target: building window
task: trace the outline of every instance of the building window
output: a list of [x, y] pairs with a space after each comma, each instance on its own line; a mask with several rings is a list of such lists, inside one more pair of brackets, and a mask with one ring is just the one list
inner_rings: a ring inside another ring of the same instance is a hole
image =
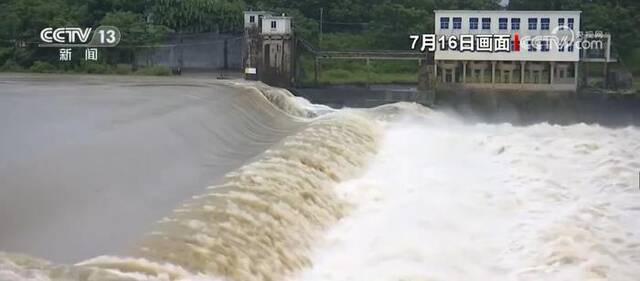
[[491, 18], [482, 18], [482, 29], [485, 30], [489, 30], [491, 25]]
[[561, 42], [558, 44], [558, 48], [559, 52], [564, 52], [564, 49], [565, 43]]
[[454, 17], [452, 21], [453, 21], [453, 29], [461, 29], [462, 23], [462, 18], [460, 17]]
[[508, 23], [508, 19], [506, 18], [499, 18], [499, 29], [502, 30], [506, 30], [507, 28]]
[[520, 28], [520, 18], [512, 18], [511, 21], [511, 29], [514, 30], [519, 30]]
[[544, 40], [542, 41], [541, 42], [541, 51], [544, 52], [548, 52], [549, 50], [549, 46], [548, 41]]
[[440, 28], [443, 29], [448, 29], [449, 27], [449, 18], [447, 17], [441, 17], [440, 20]]
[[550, 19], [548, 18], [541, 18], [540, 22], [541, 24], [541, 25], [540, 29], [543, 30], [549, 30]]
[[574, 50], [574, 45], [572, 41], [571, 43], [569, 43], [567, 48], [567, 52], [573, 52]]
[[271, 21], [271, 28], [274, 29], [277, 27], [276, 21]]
[[534, 42], [530, 40], [528, 40], [527, 43], [528, 47], [528, 51], [531, 52], [535, 52], [536, 50], [535, 45], [534, 47]]
[[565, 19], [563, 18], [558, 18], [558, 27], [561, 29], [563, 29], [565, 24]]
[[528, 21], [528, 29], [531, 30], [536, 30], [537, 28], [537, 18], [529, 18]]
[[470, 29], [475, 30], [479, 29], [478, 28], [478, 18], [472, 17], [473, 18], [469, 18], [469, 23]]
[[251, 23], [255, 23], [255, 16], [253, 15], [252, 14], [249, 18], [249, 22]]
[[573, 29], [574, 27], [574, 19], [572, 18], [568, 18], [567, 20], [567, 24], [570, 29]]

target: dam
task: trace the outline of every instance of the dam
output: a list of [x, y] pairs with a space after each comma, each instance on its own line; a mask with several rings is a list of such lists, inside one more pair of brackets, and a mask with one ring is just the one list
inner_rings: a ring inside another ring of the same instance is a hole
[[617, 127], [577, 121], [563, 124], [540, 121], [524, 124], [475, 120], [456, 111], [403, 102], [368, 108], [333, 108], [308, 102], [282, 89], [244, 80], [216, 80], [194, 77], [146, 77], [1, 74], [0, 86], [0, 280], [529, 280], [636, 280], [640, 273], [640, 182], [640, 130], [636, 122]]

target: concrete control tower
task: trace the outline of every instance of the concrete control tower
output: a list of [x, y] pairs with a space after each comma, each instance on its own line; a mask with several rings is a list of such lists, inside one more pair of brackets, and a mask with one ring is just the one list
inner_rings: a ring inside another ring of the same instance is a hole
[[285, 16], [274, 16], [272, 13], [264, 11], [245, 11], [244, 16], [245, 38], [246, 42], [244, 52], [244, 72], [247, 79], [259, 80], [271, 85], [286, 87], [293, 84], [294, 53], [295, 49], [291, 17]]

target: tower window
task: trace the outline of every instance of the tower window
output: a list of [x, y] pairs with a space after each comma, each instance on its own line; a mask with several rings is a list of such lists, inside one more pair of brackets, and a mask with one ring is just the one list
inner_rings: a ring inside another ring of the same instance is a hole
[[508, 25], [508, 19], [506, 18], [499, 18], [499, 29], [502, 30], [506, 30]]
[[533, 41], [529, 40], [528, 42], [527, 40], [528, 47], [528, 51], [533, 52], [537, 51], [536, 50], [535, 43]]
[[540, 23], [541, 21], [541, 28], [539, 29], [544, 30], [549, 30], [550, 20], [549, 18], [541, 18]]
[[448, 29], [449, 27], [449, 18], [447, 17], [441, 17], [440, 20], [440, 28], [443, 29]]
[[528, 21], [528, 29], [531, 30], [536, 30], [537, 28], [537, 18], [529, 18]]
[[472, 17], [473, 18], [469, 18], [469, 23], [470, 29], [475, 30], [479, 29], [478, 28], [478, 18]]
[[519, 30], [520, 28], [520, 18], [511, 18], [511, 29], [514, 30]]
[[482, 18], [482, 29], [485, 30], [489, 30], [491, 25], [491, 18]]
[[548, 41], [544, 40], [542, 41], [541, 42], [541, 51], [544, 52], [548, 52], [549, 50], [549, 46]]
[[453, 29], [461, 29], [462, 22], [462, 18], [460, 17], [454, 17], [453, 20]]

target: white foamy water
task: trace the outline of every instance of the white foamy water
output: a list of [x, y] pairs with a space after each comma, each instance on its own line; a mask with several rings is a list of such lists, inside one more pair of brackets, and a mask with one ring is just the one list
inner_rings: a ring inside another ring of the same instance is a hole
[[[310, 265], [309, 255], [315, 242], [326, 229], [345, 215], [345, 203], [337, 197], [332, 187], [345, 180], [355, 177], [377, 150], [378, 134], [377, 122], [369, 120], [369, 116], [360, 111], [344, 110], [338, 112], [309, 107], [309, 103], [302, 103], [286, 90], [271, 88], [261, 84], [242, 83], [234, 86], [239, 90], [235, 97], [243, 101], [227, 105], [237, 107], [238, 112], [254, 121], [238, 129], [245, 138], [259, 140], [260, 132], [271, 129], [266, 122], [272, 117], [286, 115], [280, 122], [283, 127], [282, 133], [290, 133], [237, 170], [227, 173], [221, 184], [212, 186], [184, 202], [158, 221], [148, 233], [139, 239], [138, 246], [125, 255], [103, 255], [71, 265], [57, 264], [38, 258], [0, 252], [0, 280], [178, 280], [280, 280]], [[254, 110], [264, 114], [261, 118], [253, 115]]]
[[[384, 106], [371, 110], [335, 110], [309, 103], [284, 90], [257, 83], [229, 81], [202, 88], [221, 92], [223, 83], [235, 92], [224, 99], [203, 104], [216, 115], [195, 115], [201, 128], [183, 137], [190, 142], [211, 146], [213, 165], [246, 158], [238, 168], [226, 174], [220, 183], [202, 190], [156, 219], [156, 223], [126, 253], [103, 253], [73, 264], [61, 264], [24, 255], [0, 252], [0, 280], [84, 280], [88, 281], [119, 280], [266, 280], [636, 280], [640, 273], [640, 223], [640, 195], [637, 178], [640, 167], [640, 132], [637, 128], [609, 129], [591, 125], [514, 127], [510, 125], [469, 125], [455, 120], [451, 115], [404, 103]], [[164, 204], [156, 199], [172, 192], [158, 188], [159, 197], [143, 197], [154, 204]], [[121, 232], [122, 225], [93, 231]], [[133, 116], [125, 120], [134, 121], [142, 118]], [[153, 109], [155, 115], [165, 112]]]
[[337, 186], [336, 190], [353, 208], [348, 216], [340, 221], [318, 245], [312, 259], [313, 267], [296, 276], [295, 280], [614, 280], [640, 280], [640, 191], [638, 185], [638, 173], [640, 169], [640, 130], [636, 128], [609, 129], [594, 125], [553, 126], [545, 123], [521, 128], [508, 125], [466, 125], [442, 113], [434, 113], [423, 116], [413, 116], [389, 123], [378, 154], [365, 175]]

